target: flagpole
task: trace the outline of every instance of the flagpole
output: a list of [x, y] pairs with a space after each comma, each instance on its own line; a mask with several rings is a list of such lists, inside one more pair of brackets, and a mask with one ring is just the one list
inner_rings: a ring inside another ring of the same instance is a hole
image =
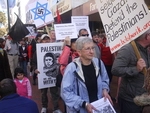
[[7, 10], [8, 22], [8, 33], [10, 30], [10, 20], [9, 7], [9, 1], [7, 0]]

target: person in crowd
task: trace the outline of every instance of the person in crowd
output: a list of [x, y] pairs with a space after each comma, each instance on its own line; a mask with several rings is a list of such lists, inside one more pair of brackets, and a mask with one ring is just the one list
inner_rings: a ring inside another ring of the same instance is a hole
[[9, 63], [6, 51], [3, 49], [5, 45], [5, 40], [1, 38], [0, 39], [0, 81], [6, 78], [11, 78], [12, 80], [12, 75], [10, 69]]
[[27, 50], [28, 54], [27, 52], [29, 63], [28, 61], [29, 71], [29, 75], [32, 76], [32, 71], [31, 62], [33, 54], [32, 51], [31, 38], [27, 47]]
[[[41, 42], [41, 38], [42, 34], [38, 33], [35, 38], [36, 39], [32, 39], [31, 44], [31, 49], [32, 47], [31, 53], [32, 51], [32, 57], [30, 63], [31, 68], [30, 66], [30, 72], [34, 71], [33, 70], [33, 64], [32, 63], [34, 59], [33, 58], [34, 53], [35, 55], [36, 49], [36, 44]], [[33, 85], [36, 85], [36, 81], [37, 75], [36, 73], [33, 73]]]
[[75, 59], [66, 67], [63, 78], [61, 88], [61, 96], [65, 103], [67, 107], [67, 113], [74, 113], [78, 112], [83, 113], [92, 113], [92, 110], [96, 110], [96, 108], [90, 104], [90, 103], [102, 98], [103, 97], [104, 97], [110, 100], [111, 104], [112, 102], [112, 101], [108, 93], [109, 91], [109, 80], [105, 67], [103, 63], [100, 59], [92, 57], [94, 56], [94, 44], [92, 39], [88, 37], [81, 37], [76, 40], [76, 49], [79, 55], [79, 57]]
[[18, 65], [18, 60], [19, 50], [19, 46], [17, 42], [14, 42], [10, 36], [9, 35], [6, 41], [6, 43], [4, 49], [5, 50], [6, 50], [8, 56], [10, 68], [12, 75], [14, 75], [14, 71], [15, 69]]
[[55, 30], [50, 30], [50, 38], [51, 38], [50, 42], [56, 42]]
[[60, 71], [63, 76], [64, 72], [64, 71], [67, 65], [72, 61], [73, 61], [73, 59], [78, 57], [79, 56], [77, 52], [76, 51], [76, 44], [75, 43], [76, 39], [70, 39], [70, 37], [66, 37], [64, 41], [64, 45], [65, 45], [61, 54], [58, 60], [58, 61], [61, 66], [60, 67]]
[[[51, 98], [52, 96], [52, 101], [54, 108], [53, 109], [53, 113], [62, 113], [59, 109], [58, 102], [60, 98], [59, 92], [59, 88], [57, 87], [50, 87], [49, 90], [50, 88]], [[48, 101], [47, 93], [48, 89], [49, 88], [43, 88], [42, 90], [41, 88], [41, 93], [42, 99], [41, 97], [42, 101], [42, 108], [41, 113], [47, 113]], [[40, 73], [37, 68], [37, 58], [36, 51], [33, 57], [33, 65], [34, 73], [38, 74], [39, 73]], [[41, 38], [41, 43], [50, 43], [51, 41], [50, 37], [48, 35], [44, 34], [43, 34]]]
[[22, 41], [21, 46], [19, 48], [19, 60], [20, 66], [24, 71], [25, 75], [27, 75], [27, 64], [29, 60], [28, 55], [27, 45], [26, 45], [24, 41]]
[[23, 97], [18, 95], [16, 90], [17, 90], [16, 86], [13, 80], [11, 79], [10, 79], [6, 78], [8, 79], [3, 79], [0, 83], [0, 99], [1, 97], [0, 102], [0, 113], [39, 113], [37, 105], [33, 100]]
[[36, 43], [40, 43], [42, 34], [38, 33], [35, 38], [34, 37], [31, 42], [32, 50], [33, 55], [34, 54], [36, 50]]
[[141, 106], [137, 106], [133, 101], [134, 98], [144, 93], [145, 91], [144, 87], [143, 89], [144, 80], [144, 76], [143, 71], [142, 73], [143, 68], [148, 68], [150, 65], [150, 57], [147, 49], [150, 45], [150, 29], [149, 29], [135, 40], [136, 45], [142, 58], [138, 59], [137, 58], [134, 50], [132, 45], [130, 43], [121, 48], [117, 53], [117, 55], [114, 61], [112, 68], [112, 74], [116, 76], [121, 77], [120, 89], [119, 90], [118, 100], [120, 108], [120, 113], [140, 113], [142, 112], [142, 108]]
[[81, 36], [85, 37], [83, 36], [88, 37], [89, 35], [87, 29], [83, 29], [85, 28], [79, 30], [79, 37]]
[[99, 37], [99, 33], [94, 31], [93, 33], [92, 31], [92, 37], [95, 47], [95, 57], [100, 59], [101, 57], [101, 49], [98, 45], [99, 41], [98, 43], [99, 39], [98, 41]]
[[19, 67], [17, 67], [14, 72], [14, 81], [16, 85], [17, 89], [17, 93], [21, 96], [23, 96], [27, 98], [31, 98], [32, 96], [32, 90], [30, 82], [28, 78], [26, 77], [23, 69]]
[[100, 43], [98, 44], [101, 49], [101, 59], [103, 62], [107, 71], [109, 77], [110, 83], [111, 83], [113, 75], [112, 75], [111, 71], [114, 59], [114, 55], [111, 53], [110, 48], [107, 44], [106, 46], [106, 39], [107, 39], [105, 34], [103, 33], [104, 34], [100, 34], [100, 38], [103, 40], [102, 43]]

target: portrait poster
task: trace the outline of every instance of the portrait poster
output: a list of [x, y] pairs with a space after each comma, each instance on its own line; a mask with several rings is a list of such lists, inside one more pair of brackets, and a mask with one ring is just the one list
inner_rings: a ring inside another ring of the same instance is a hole
[[76, 27], [74, 23], [68, 23], [66, 24], [54, 24], [54, 27], [57, 41], [58, 40], [64, 40], [68, 35], [71, 39], [76, 38], [77, 38], [77, 32]]
[[78, 35], [79, 35], [79, 30], [82, 29], [86, 29], [88, 31], [89, 37], [91, 37], [92, 38], [89, 26], [89, 20], [88, 16], [71, 16], [71, 22], [74, 23], [75, 23]]
[[110, 1], [104, 0], [95, 0], [99, 14], [101, 18], [108, 42], [110, 47], [111, 53], [113, 53], [120, 49], [123, 46], [129, 43], [133, 40], [137, 38], [142, 34], [147, 31], [150, 27], [150, 13], [147, 6], [144, 1], [145, 0], [114, 0]]
[[39, 72], [38, 77], [38, 88], [40, 89], [44, 88], [53, 87], [56, 85], [56, 77], [58, 74], [58, 67], [59, 69], [58, 59], [62, 51], [63, 42], [57, 42], [55, 43], [44, 43], [36, 44], [37, 52], [37, 68]]

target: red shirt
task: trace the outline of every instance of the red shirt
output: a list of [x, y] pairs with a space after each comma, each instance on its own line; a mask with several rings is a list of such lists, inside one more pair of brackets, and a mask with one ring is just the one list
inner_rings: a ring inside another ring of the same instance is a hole
[[97, 45], [101, 48], [101, 59], [104, 63], [106, 65], [112, 65], [113, 63], [113, 54], [111, 54], [110, 47], [106, 47], [104, 44], [101, 43]]

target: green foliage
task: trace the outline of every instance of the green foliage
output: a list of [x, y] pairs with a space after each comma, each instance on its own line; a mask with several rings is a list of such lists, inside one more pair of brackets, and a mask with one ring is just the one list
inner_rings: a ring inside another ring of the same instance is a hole
[[6, 24], [6, 18], [5, 13], [0, 11], [0, 23], [4, 25]]
[[3, 37], [6, 33], [6, 31], [7, 33], [6, 28], [0, 28], [0, 37]]

